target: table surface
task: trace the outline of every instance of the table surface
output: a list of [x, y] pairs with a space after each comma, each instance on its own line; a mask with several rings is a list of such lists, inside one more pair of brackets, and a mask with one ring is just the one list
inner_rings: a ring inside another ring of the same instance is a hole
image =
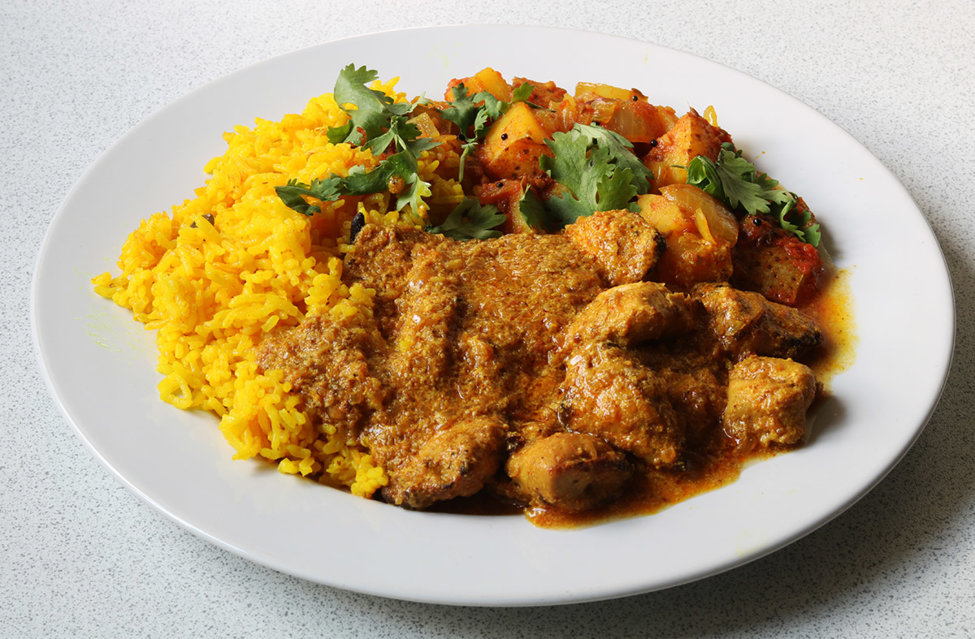
[[[975, 28], [975, 4], [966, 1], [873, 3], [659, 2], [647, 5], [619, 2], [350, 3], [244, 0], [133, 2], [10, 0], [0, 5], [0, 29], [3, 33], [0, 156], [8, 158], [0, 179], [5, 231], [0, 262], [0, 343], [4, 359], [0, 419], [0, 636], [215, 636], [308, 635], [381, 637], [490, 636], [537, 637], [557, 636], [942, 637], [975, 635], [975, 475], [973, 318], [975, 314], [975, 168], [971, 159], [975, 141], [975, 66], [971, 52]], [[119, 137], [151, 113], [201, 85], [269, 57], [342, 37], [411, 26], [497, 22], [567, 27], [628, 36], [698, 54], [755, 76], [817, 109], [860, 141], [903, 182], [936, 232], [953, 278], [958, 326], [953, 366], [941, 401], [917, 444], [883, 482], [847, 512], [808, 536], [761, 560], [694, 584], [614, 601], [531, 609], [457, 608], [401, 602], [341, 591], [275, 572], [217, 548], [181, 528], [133, 495], [89, 453], [55, 405], [39, 370], [30, 335], [30, 290], [35, 258], [49, 223], [65, 195], [89, 165]]]

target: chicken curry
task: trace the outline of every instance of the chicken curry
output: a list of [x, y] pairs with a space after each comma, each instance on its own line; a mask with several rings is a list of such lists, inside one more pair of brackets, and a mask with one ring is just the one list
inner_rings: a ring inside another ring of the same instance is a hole
[[[651, 105], [640, 91], [581, 83], [573, 96], [553, 84], [506, 80], [491, 69], [450, 83], [444, 101], [416, 104], [407, 121], [419, 134], [378, 150], [388, 160], [413, 148], [436, 154], [452, 148], [463, 163], [448, 168], [473, 202], [451, 212], [430, 207], [428, 226], [367, 224], [360, 215], [350, 226], [342, 281], [375, 291], [372, 312], [337, 318], [317, 316], [269, 335], [259, 348], [262, 368], [282, 370], [307, 412], [321, 422], [339, 426], [385, 469], [389, 481], [376, 496], [390, 503], [414, 509], [442, 508], [477, 495], [525, 510], [537, 523], [565, 525], [635, 510], [646, 510], [732, 478], [746, 459], [799, 445], [804, 439], [807, 412], [822, 388], [808, 362], [822, 352], [829, 325], [802, 310], [821, 296], [829, 275], [814, 218], [803, 201], [761, 174], [740, 174], [765, 190], [765, 211], [721, 190], [719, 179], [744, 161], [712, 114], [676, 116], [672, 109]], [[410, 180], [391, 168], [383, 186], [391, 197], [409, 196]], [[463, 119], [460, 112], [499, 105], [482, 118]], [[590, 189], [586, 182], [601, 171], [609, 178]], [[298, 206], [322, 196], [306, 189]], [[360, 125], [360, 145], [371, 134]], [[574, 147], [583, 164], [568, 157]]]

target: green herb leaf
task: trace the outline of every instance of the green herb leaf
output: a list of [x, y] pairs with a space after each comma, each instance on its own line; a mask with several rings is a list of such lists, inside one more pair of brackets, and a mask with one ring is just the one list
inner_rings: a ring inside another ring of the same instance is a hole
[[[392, 99], [381, 91], [370, 89], [367, 85], [378, 78], [378, 72], [364, 66], [356, 68], [354, 64], [349, 64], [339, 73], [333, 92], [335, 100], [343, 111], [349, 114], [350, 120], [348, 124], [335, 132], [334, 137], [338, 137], [342, 132], [346, 135], [339, 141], [361, 146], [365, 141], [380, 135], [388, 127], [392, 112], [389, 108], [393, 103]], [[330, 130], [329, 140], [336, 142]], [[347, 104], [355, 105], [354, 109], [346, 108]]]
[[521, 101], [527, 101], [535, 89], [533, 84], [524, 81], [522, 84], [512, 89], [512, 99], [510, 104]]
[[613, 131], [597, 126], [577, 124], [574, 126], [589, 137], [590, 145], [594, 144], [606, 149], [609, 153], [611, 159], [619, 166], [629, 169], [632, 175], [632, 182], [638, 193], [643, 194], [649, 190], [652, 173], [632, 151], [632, 144], [621, 135]]
[[537, 229], [546, 229], [547, 223], [547, 215], [545, 207], [541, 201], [529, 187], [524, 192], [518, 204], [519, 213], [528, 225]]
[[461, 84], [452, 88], [453, 99], [448, 106], [440, 111], [442, 117], [458, 126], [460, 138], [463, 142], [457, 179], [463, 180], [465, 160], [474, 149], [479, 141], [484, 138], [491, 123], [501, 117], [513, 103], [527, 99], [533, 91], [533, 84], [524, 83], [513, 90], [511, 103], [499, 99], [485, 90], [469, 96], [466, 86]]
[[286, 186], [279, 186], [275, 188], [276, 193], [285, 204], [299, 213], [310, 216], [320, 211], [320, 206], [308, 203], [305, 197], [311, 197], [323, 201], [334, 201], [340, 197], [342, 190], [341, 186], [342, 178], [333, 175], [323, 180], [312, 180], [311, 184], [301, 183], [294, 179], [289, 180]]
[[568, 133], [555, 133], [552, 139], [544, 141], [553, 150], [553, 157], [541, 156], [541, 166], [565, 189], [548, 199], [546, 206], [560, 225], [570, 224], [578, 218], [599, 211], [630, 208], [633, 197], [648, 190], [650, 173], [629, 150], [629, 142], [612, 132], [598, 127], [577, 124]]
[[276, 187], [276, 192], [285, 204], [294, 210], [305, 215], [312, 215], [320, 211], [320, 206], [309, 203], [305, 198], [309, 197], [324, 201], [334, 201], [344, 195], [365, 195], [387, 190], [391, 177], [401, 177], [406, 187], [397, 194], [396, 209], [401, 211], [406, 205], [410, 205], [413, 211], [418, 211], [422, 198], [430, 195], [429, 183], [419, 179], [415, 157], [406, 150], [389, 157], [371, 171], [366, 171], [361, 167], [353, 167], [346, 178], [332, 175], [323, 180], [313, 180], [310, 185], [291, 180], [283, 187]]
[[[379, 78], [376, 71], [350, 64], [341, 71], [334, 87], [334, 99], [350, 118], [345, 125], [328, 129], [327, 136], [331, 143], [347, 143], [369, 149], [376, 156], [381, 156], [393, 149], [392, 153], [370, 172], [355, 166], [344, 179], [333, 175], [306, 185], [291, 180], [286, 187], [277, 187], [276, 192], [287, 206], [305, 215], [311, 215], [321, 210], [319, 206], [308, 202], [307, 198], [314, 198], [324, 201], [333, 201], [344, 195], [363, 195], [387, 190], [391, 177], [401, 177], [406, 186], [397, 194], [396, 207], [398, 211], [409, 205], [414, 213], [419, 212], [423, 197], [430, 196], [429, 183], [419, 179], [417, 158], [422, 152], [438, 145], [438, 141], [421, 137], [417, 126], [408, 121], [408, 116], [416, 108], [416, 103], [398, 103], [381, 91], [371, 89], [366, 85]], [[356, 108], [346, 108], [350, 104]]]
[[406, 179], [416, 172], [416, 161], [406, 152], [400, 152], [388, 158], [371, 171], [366, 171], [360, 167], [353, 167], [346, 178], [341, 181], [341, 188], [344, 193], [352, 195], [364, 195], [379, 192], [387, 189], [391, 177], [396, 176]]
[[465, 85], [460, 84], [452, 88], [453, 100], [440, 111], [443, 118], [457, 125], [462, 138], [466, 139], [475, 122], [478, 115], [482, 109], [478, 104], [474, 96], [469, 95]]
[[400, 115], [390, 119], [388, 131], [367, 141], [363, 146], [371, 150], [374, 155], [382, 155], [392, 144], [398, 151], [408, 151], [415, 157], [425, 150], [438, 146], [440, 142], [427, 138], [422, 138], [418, 127]]
[[427, 226], [426, 231], [432, 233], [439, 233], [456, 240], [485, 239], [500, 237], [501, 233], [497, 228], [506, 220], [506, 216], [498, 211], [493, 205], [482, 205], [476, 198], [465, 198], [448, 216], [440, 226]]
[[767, 214], [776, 218], [781, 228], [793, 234], [803, 241], [818, 247], [820, 239], [819, 224], [810, 224], [812, 217], [810, 212], [804, 211], [800, 214], [795, 211], [797, 197], [792, 193], [778, 187], [778, 182], [764, 173], [758, 173], [754, 164], [742, 157], [740, 150], [736, 150], [731, 143], [723, 143], [716, 162], [704, 156], [696, 156], [687, 167], [687, 183], [694, 185], [720, 200], [734, 210], [750, 215]]
[[817, 223], [807, 226], [803, 230], [803, 235], [802, 239], [813, 246], [818, 248], [821, 241], [821, 229], [819, 224]]

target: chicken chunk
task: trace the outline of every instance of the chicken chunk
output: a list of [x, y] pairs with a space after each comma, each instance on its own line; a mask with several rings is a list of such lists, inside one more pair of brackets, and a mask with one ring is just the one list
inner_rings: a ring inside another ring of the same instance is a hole
[[400, 227], [385, 227], [366, 223], [356, 235], [353, 248], [346, 258], [343, 276], [346, 280], [359, 283], [364, 287], [375, 291], [374, 306], [379, 329], [385, 338], [393, 329], [397, 314], [397, 304], [407, 280], [407, 275], [412, 265], [411, 253], [416, 246], [439, 243], [442, 238], [419, 229]]
[[395, 345], [390, 361], [392, 371], [410, 384], [429, 387], [440, 383], [446, 374], [451, 359], [454, 327], [457, 323], [458, 289], [457, 277], [440, 264], [438, 253], [425, 247], [415, 247], [412, 266], [404, 279], [406, 284], [401, 297], [397, 301], [400, 312], [395, 339]]
[[674, 336], [693, 328], [696, 313], [700, 308], [699, 302], [682, 293], [671, 293], [664, 284], [653, 282], [639, 282], [617, 286], [601, 293], [577, 315], [566, 331], [563, 342], [564, 348], [569, 349], [588, 342], [604, 341], [626, 346], [648, 340]]
[[667, 397], [662, 381], [624, 349], [608, 344], [592, 344], [576, 350], [568, 360], [563, 401], [563, 416], [571, 430], [588, 433], [600, 437], [618, 449], [631, 453], [653, 467], [671, 467], [678, 464], [685, 437], [685, 431], [680, 419]]
[[723, 426], [726, 433], [736, 441], [739, 448], [752, 449], [759, 446], [768, 447], [773, 444], [790, 445], [800, 442], [804, 435], [806, 413], [816, 395], [817, 385], [813, 372], [806, 366], [792, 360], [767, 357], [749, 357], [736, 364], [730, 372], [728, 390], [728, 401], [723, 418]]
[[738, 358], [751, 354], [765, 356], [795, 358], [822, 342], [822, 333], [815, 320], [796, 309], [770, 301], [758, 293], [741, 291], [722, 284], [703, 284], [694, 288], [693, 293], [703, 304], [708, 314], [709, 326], [725, 351]]
[[286, 374], [284, 378], [301, 398], [305, 410], [318, 415], [334, 425], [344, 427], [354, 434], [368, 415], [382, 407], [386, 397], [386, 391], [367, 361], [369, 357], [386, 351], [385, 345], [371, 326], [358, 315], [336, 320], [320, 316], [309, 317], [294, 329], [273, 333], [260, 344], [258, 360], [263, 371], [281, 369]]
[[512, 455], [507, 462], [506, 471], [527, 503], [538, 506], [550, 505], [563, 510], [575, 512], [591, 508], [616, 497], [631, 475], [633, 468], [624, 455], [599, 438], [583, 433], [562, 432], [533, 441]]
[[481, 490], [488, 479], [495, 474], [501, 465], [505, 433], [505, 424], [495, 417], [479, 416], [460, 421], [449, 428], [436, 434], [423, 444], [416, 455], [403, 466], [389, 469], [390, 483], [383, 490], [383, 497], [396, 504], [417, 508], [426, 508], [436, 502], [464, 496], [470, 496]]
[[602, 278], [612, 286], [641, 281], [654, 266], [665, 249], [664, 237], [638, 214], [624, 210], [599, 211], [566, 227], [565, 232], [570, 241], [582, 251], [595, 259]]

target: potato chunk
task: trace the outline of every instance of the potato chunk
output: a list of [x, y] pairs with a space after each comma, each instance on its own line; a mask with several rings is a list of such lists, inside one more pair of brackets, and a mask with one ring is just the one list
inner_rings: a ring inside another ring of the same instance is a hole
[[668, 132], [658, 138], [657, 145], [644, 157], [644, 163], [651, 171], [654, 176], [654, 183], [658, 188], [670, 184], [681, 184], [686, 183], [687, 170], [679, 167], [686, 167], [694, 157], [704, 156], [716, 161], [722, 143], [731, 141], [731, 137], [723, 130], [714, 126], [692, 109], [678, 120]]
[[[826, 281], [829, 270], [818, 249], [776, 225], [774, 220], [764, 216], [747, 216], [742, 218], [740, 238], [732, 253], [734, 271], [731, 281], [737, 288], [759, 292], [768, 298], [781, 303], [796, 306], [814, 297]], [[801, 197], [797, 204], [797, 211], [809, 211]]]
[[733, 273], [733, 250], [738, 238], [738, 224], [733, 214], [716, 199], [693, 185], [675, 184], [662, 187], [660, 195], [649, 194], [641, 196], [638, 201], [643, 218], [661, 233], [666, 241], [666, 247], [654, 273], [654, 279], [684, 288], [700, 282], [726, 281]]
[[459, 85], [464, 85], [469, 96], [483, 91], [486, 91], [498, 99], [504, 101], [510, 101], [512, 89], [499, 72], [489, 66], [472, 76], [451, 80], [445, 92], [445, 98], [449, 101], [453, 100], [453, 88]]
[[523, 102], [516, 102], [489, 128], [483, 144], [477, 151], [477, 156], [486, 172], [494, 179], [540, 176], [542, 172], [539, 162], [540, 156], [550, 152], [543, 141], [551, 134], [543, 126], [533, 112], [532, 108]]
[[576, 114], [576, 121], [586, 124], [597, 124], [618, 133], [634, 143], [649, 143], [663, 135], [675, 125], [677, 118], [673, 108], [653, 105], [647, 102], [646, 98], [640, 91], [633, 89], [628, 90], [603, 84], [579, 83], [576, 88], [574, 103]]

